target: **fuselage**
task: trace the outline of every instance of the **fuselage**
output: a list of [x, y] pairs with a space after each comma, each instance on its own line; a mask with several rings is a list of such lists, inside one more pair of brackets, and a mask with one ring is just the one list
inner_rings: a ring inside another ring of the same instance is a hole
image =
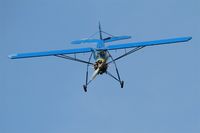
[[95, 57], [94, 57], [96, 61], [95, 60], [94, 69], [95, 71], [98, 70], [98, 74], [102, 74], [107, 71], [108, 65], [107, 66], [107, 61], [109, 57], [109, 53], [108, 55], [107, 51], [98, 51], [95, 55]]

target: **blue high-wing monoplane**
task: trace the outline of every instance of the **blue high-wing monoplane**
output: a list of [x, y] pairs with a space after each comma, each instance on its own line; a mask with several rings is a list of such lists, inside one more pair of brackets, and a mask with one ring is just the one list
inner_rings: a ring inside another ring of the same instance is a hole
[[[54, 56], [79, 62], [87, 64], [86, 78], [86, 82], [83, 86], [85, 92], [87, 92], [87, 87], [96, 76], [104, 73], [110, 76], [119, 82], [121, 86], [122, 89], [124, 85], [124, 81], [121, 80], [118, 69], [116, 63], [116, 61], [143, 48], [147, 46], [159, 45], [175, 43], [184, 42], [188, 41], [192, 39], [192, 37], [183, 37], [167, 39], [157, 40], [153, 41], [139, 42], [127, 43], [123, 44], [111, 45], [105, 45], [106, 43], [120, 40], [129, 39], [132, 37], [128, 36], [114, 36], [105, 32], [101, 30], [101, 26], [99, 22], [99, 31], [95, 34], [99, 33], [100, 38], [98, 39], [92, 39], [91, 37], [86, 39], [78, 40], [70, 42], [73, 44], [91, 43], [95, 43], [97, 44], [96, 48], [90, 48], [92, 47], [73, 49], [48, 51], [42, 52], [22, 53], [9, 55], [9, 58], [13, 59], [26, 58], [38, 57], [47, 56]], [[109, 51], [112, 50], [116, 50], [118, 49], [130, 49], [129, 51], [124, 53], [125, 54], [118, 56], [120, 57], [114, 58], [112, 57]], [[83, 59], [78, 59], [75, 57], [67, 56], [70, 54], [84, 53], [88, 53], [89, 52], [91, 53], [89, 57], [88, 61], [82, 60]], [[110, 63], [114, 63], [115, 69], [116, 69], [117, 77], [116, 77], [109, 72], [108, 73], [108, 68]], [[91, 78], [92, 79], [88, 79], [88, 69], [89, 65], [92, 65], [94, 69], [94, 72]], [[102, 33], [109, 35], [109, 37], [103, 38]], [[96, 61], [92, 62], [91, 60], [92, 55]]]

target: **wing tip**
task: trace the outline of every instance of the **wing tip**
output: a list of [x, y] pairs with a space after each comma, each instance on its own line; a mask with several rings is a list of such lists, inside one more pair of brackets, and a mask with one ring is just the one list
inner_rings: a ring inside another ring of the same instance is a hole
[[7, 56], [9, 57], [7, 58], [14, 59], [17, 57], [17, 54], [11, 54]]
[[192, 37], [190, 36], [186, 38], [188, 38], [188, 41], [192, 39]]
[[71, 44], [80, 44], [80, 42], [78, 41], [71, 41]]

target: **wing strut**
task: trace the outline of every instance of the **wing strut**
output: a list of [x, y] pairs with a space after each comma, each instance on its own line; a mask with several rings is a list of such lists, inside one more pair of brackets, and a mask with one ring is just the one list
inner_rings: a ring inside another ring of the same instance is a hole
[[137, 51], [145, 47], [146, 46], [139, 46], [141, 47], [137, 47], [122, 55], [114, 59], [107, 63], [108, 64], [109, 64], [116, 61], [117, 60], [118, 60], [124, 57]]
[[93, 65], [93, 63], [79, 59], [75, 58], [62, 54], [60, 55], [56, 55], [54, 56], [62, 58], [75, 61], [88, 64], [89, 65]]

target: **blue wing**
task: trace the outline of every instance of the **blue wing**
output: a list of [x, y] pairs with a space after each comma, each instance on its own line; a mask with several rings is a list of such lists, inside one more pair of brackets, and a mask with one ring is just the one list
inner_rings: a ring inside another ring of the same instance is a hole
[[63, 54], [71, 54], [82, 53], [91, 52], [94, 50], [91, 48], [79, 48], [81, 49], [76, 49], [60, 50], [56, 50], [41, 52], [24, 53], [13, 54], [8, 56], [8, 57], [12, 59], [25, 58], [37, 57], [46, 56], [62, 55]]
[[192, 39], [192, 37], [182, 37], [180, 38], [165, 39], [161, 40], [150, 41], [142, 42], [128, 43], [124, 44], [112, 45], [106, 47], [105, 49], [108, 50], [112, 50], [121, 49], [130, 48], [144, 46], [148, 46], [159, 45], [168, 44], [175, 43], [184, 42], [188, 41]]

